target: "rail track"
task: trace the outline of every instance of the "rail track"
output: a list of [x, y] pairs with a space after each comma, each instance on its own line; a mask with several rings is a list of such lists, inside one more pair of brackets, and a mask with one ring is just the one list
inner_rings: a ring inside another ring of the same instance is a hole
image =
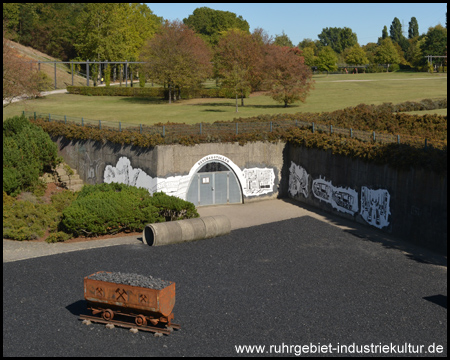
[[86, 320], [97, 323], [107, 324], [111, 324], [115, 326], [132, 329], [136, 329], [142, 331], [157, 333], [164, 335], [170, 335], [173, 330], [178, 330], [182, 327], [178, 324], [171, 323], [169, 327], [164, 328], [144, 325], [139, 326], [135, 324], [129, 322], [116, 320], [106, 320], [100, 317], [87, 315], [80, 315], [80, 320]]

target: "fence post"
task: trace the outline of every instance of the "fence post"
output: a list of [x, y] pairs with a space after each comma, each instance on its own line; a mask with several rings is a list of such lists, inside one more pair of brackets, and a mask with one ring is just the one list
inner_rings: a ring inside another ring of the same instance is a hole
[[49, 114], [49, 122], [51, 122], [51, 114]]
[[400, 137], [401, 136], [397, 135], [397, 144], [400, 144]]
[[351, 127], [350, 130], [350, 137], [353, 138], [353, 131]]
[[119, 122], [119, 132], [121, 132], [121, 122]]
[[57, 87], [56, 74], [56, 60], [54, 63], [54, 75], [55, 84], [54, 86], [56, 91]]
[[89, 88], [89, 61], [88, 58], [86, 62], [87, 68], [86, 72], [87, 71], [86, 79], [87, 77], [87, 85]]
[[200, 135], [202, 135], [202, 123], [200, 123], [199, 132], [200, 130]]
[[163, 135], [161, 136], [165, 137], [165, 125], [163, 125]]
[[81, 118], [82, 122], [81, 123], [82, 126], [84, 126], [84, 120], [85, 119]]
[[272, 122], [270, 122], [270, 131], [271, 133], [273, 129]]
[[140, 134], [142, 134], [142, 124], [140, 124]]
[[333, 128], [331, 124], [330, 126], [330, 134], [334, 133], [333, 132]]
[[375, 132], [376, 131], [373, 131], [373, 139], [374, 143], [376, 139]]
[[297, 128], [298, 124], [298, 120], [295, 120], [295, 125]]
[[312, 133], [314, 133], [315, 129], [314, 122], [312, 122]]
[[36, 112], [34, 112], [34, 120], [36, 120]]
[[101, 131], [101, 120], [99, 120], [99, 128]]
[[66, 125], [67, 123], [67, 119], [65, 114], [64, 116], [64, 121]]
[[238, 135], [238, 124], [236, 121], [236, 135]]

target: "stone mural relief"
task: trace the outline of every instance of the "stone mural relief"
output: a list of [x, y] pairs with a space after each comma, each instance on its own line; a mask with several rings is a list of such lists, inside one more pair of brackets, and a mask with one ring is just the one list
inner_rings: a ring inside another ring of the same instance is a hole
[[332, 207], [339, 211], [353, 215], [358, 211], [358, 196], [357, 192], [353, 189], [340, 187], [336, 187], [332, 185], [331, 181], [327, 181], [321, 178], [313, 180], [312, 187], [312, 191], [315, 197], [322, 201], [330, 203]]
[[291, 161], [290, 171], [289, 178], [289, 193], [294, 196], [300, 193], [306, 198], [308, 197], [309, 193], [309, 175], [304, 168], [298, 165]]
[[390, 214], [390, 195], [388, 191], [383, 189], [373, 190], [363, 186], [361, 189], [361, 215], [365, 221], [374, 226], [381, 229], [381, 228], [389, 225], [388, 218]]
[[151, 193], [162, 191], [166, 194], [184, 198], [186, 193], [189, 180], [189, 176], [174, 176], [166, 178], [160, 178], [156, 177], [154, 178], [148, 175], [141, 169], [132, 167], [129, 159], [125, 157], [120, 157], [116, 165], [117, 166], [106, 165], [104, 173], [104, 183], [121, 183], [147, 189]]
[[109, 183], [113, 182], [126, 184], [147, 189], [151, 193], [161, 191], [169, 195], [176, 196], [185, 200], [191, 177], [197, 172], [199, 168], [209, 161], [220, 161], [226, 164], [233, 170], [237, 177], [243, 191], [243, 196], [257, 196], [268, 193], [273, 192], [274, 183], [275, 177], [274, 170], [270, 168], [252, 168], [242, 170], [229, 159], [224, 156], [216, 154], [212, 154], [204, 157], [198, 161], [191, 169], [188, 175], [178, 176], [173, 176], [166, 178], [152, 177], [148, 175], [141, 169], [132, 167], [129, 159], [121, 156], [115, 166], [107, 165], [104, 172], [104, 182]]
[[274, 170], [269, 168], [251, 168], [249, 169], [245, 169], [242, 171], [245, 182], [245, 187], [243, 187], [244, 196], [258, 196], [264, 194], [269, 193], [273, 191], [274, 182], [275, 178]]
[[[339, 211], [353, 215], [358, 212], [358, 193], [354, 189], [334, 186], [331, 181], [324, 180], [325, 178], [320, 177], [312, 181], [312, 192], [315, 197], [321, 201], [327, 202], [334, 208]], [[384, 189], [372, 190], [365, 186], [361, 186], [361, 203], [360, 214], [366, 222], [380, 229], [389, 225], [388, 218], [390, 214], [390, 195], [388, 191]], [[309, 175], [303, 167], [291, 162], [289, 180], [289, 192], [292, 197], [300, 193], [307, 198], [309, 193], [308, 186]]]

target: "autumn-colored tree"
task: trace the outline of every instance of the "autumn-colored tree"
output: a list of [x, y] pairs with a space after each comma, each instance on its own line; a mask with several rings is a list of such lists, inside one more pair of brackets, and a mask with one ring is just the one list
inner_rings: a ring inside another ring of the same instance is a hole
[[284, 108], [296, 101], [300, 101], [304, 102], [309, 92], [312, 88], [313, 83], [311, 70], [304, 63], [304, 59], [301, 55], [301, 51], [297, 48], [282, 47], [270, 44], [267, 48], [267, 54], [265, 63], [266, 67], [267, 84], [270, 86], [267, 95], [272, 97], [276, 102], [284, 103]]
[[32, 69], [30, 62], [25, 61], [11, 45], [10, 41], [5, 36], [5, 27], [4, 25], [3, 36], [3, 108], [9, 105], [15, 97], [24, 96], [35, 96], [39, 95], [38, 85], [39, 75], [36, 68]]
[[192, 87], [197, 85], [208, 78], [211, 74], [212, 70], [210, 50], [203, 40], [198, 36], [190, 28], [176, 19], [175, 21], [167, 21], [159, 32], [145, 44], [140, 56], [140, 60], [147, 62], [142, 68], [148, 73], [150, 78], [158, 81], [162, 84], [167, 84], [169, 88], [169, 103], [171, 103], [172, 93], [176, 86], [179, 90], [184, 87]]
[[229, 86], [236, 91], [240, 91], [241, 101], [241, 105], [244, 106], [243, 94], [246, 88], [250, 86], [256, 86], [260, 81], [263, 59], [262, 48], [253, 36], [239, 29], [232, 29], [222, 33], [221, 37], [215, 49], [214, 62], [215, 69], [218, 76], [223, 79], [228, 79], [223, 83], [227, 86]]

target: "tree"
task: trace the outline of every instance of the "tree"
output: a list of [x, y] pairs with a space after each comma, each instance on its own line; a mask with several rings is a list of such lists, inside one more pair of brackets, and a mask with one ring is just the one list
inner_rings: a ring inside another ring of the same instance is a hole
[[388, 68], [387, 69], [388, 72], [389, 64], [398, 64], [400, 61], [397, 51], [391, 39], [387, 38], [383, 40], [381, 44], [376, 50], [374, 58], [378, 64], [387, 64]]
[[151, 10], [144, 5], [127, 3], [87, 3], [83, 12], [80, 16], [80, 26], [81, 30], [78, 36], [75, 46], [80, 56], [85, 59], [90, 59], [99, 61], [104, 60], [114, 61], [121, 60], [130, 60], [137, 58], [145, 40], [147, 40], [154, 36], [156, 30], [160, 27], [162, 19], [152, 14]]
[[296, 101], [305, 101], [307, 96], [313, 85], [312, 75], [311, 71], [304, 63], [303, 57], [298, 55], [300, 53], [287, 47], [282, 47], [274, 45], [269, 45], [267, 49], [266, 64], [267, 83], [270, 89], [267, 95], [272, 97], [276, 102], [284, 103], [284, 107]]
[[343, 28], [327, 28], [323, 29], [321, 34], [318, 35], [320, 42], [323, 46], [329, 46], [338, 54], [344, 51], [344, 49], [351, 47], [357, 43], [357, 38], [356, 34], [352, 32], [350, 28], [345, 27]]
[[327, 71], [327, 75], [329, 71], [336, 71], [337, 69], [337, 63], [338, 59], [336, 54], [330, 46], [326, 46], [320, 51], [316, 62], [319, 70], [322, 71]]
[[231, 84], [232, 89], [240, 90], [242, 106], [244, 105], [243, 96], [244, 91], [251, 83], [254, 86], [259, 83], [257, 78], [261, 76], [261, 68], [263, 60], [263, 55], [261, 47], [253, 36], [241, 30], [236, 29], [232, 29], [223, 33], [215, 49], [214, 63], [217, 74], [222, 78], [227, 78], [226, 84]]
[[411, 39], [419, 35], [419, 28], [417, 19], [414, 17], [412, 17], [410, 23], [409, 21], [408, 35], [408, 39]]
[[250, 27], [247, 21], [242, 18], [242, 16], [238, 16], [234, 13], [226, 11], [216, 10], [206, 7], [194, 9], [193, 14], [183, 19], [183, 23], [188, 26], [201, 36], [210, 45], [214, 46], [218, 43], [221, 32], [234, 28], [239, 29], [245, 32], [249, 33], [249, 29]]
[[302, 49], [304, 60], [306, 65], [310, 67], [314, 66], [317, 60], [317, 58], [314, 54], [314, 48], [310, 47], [307, 47]]
[[447, 49], [447, 29], [441, 25], [437, 25], [437, 26], [429, 28], [426, 35], [426, 39], [424, 43], [422, 48], [424, 56], [430, 55], [441, 56], [445, 56]]
[[367, 64], [370, 62], [369, 61], [364, 50], [358, 45], [360, 44], [355, 44], [350, 50], [345, 60], [347, 64], [356, 65], [362, 65]]
[[143, 67], [149, 74], [151, 78], [157, 80], [162, 84], [167, 84], [169, 88], [169, 103], [171, 103], [172, 91], [176, 87], [180, 90], [184, 87], [193, 87], [205, 80], [210, 76], [212, 70], [210, 50], [203, 40], [184, 24], [177, 20], [172, 22], [168, 21], [164, 24], [160, 32], [146, 43], [140, 55], [140, 59], [147, 62]]
[[281, 46], [286, 46], [292, 48], [294, 47], [292, 42], [289, 38], [284, 32], [284, 29], [282, 32], [282, 35], [277, 35], [275, 36], [274, 45]]
[[36, 69], [32, 69], [31, 64], [25, 61], [25, 59], [21, 58], [16, 50], [12, 48], [11, 43], [5, 36], [6, 30], [4, 24], [3, 37], [3, 108], [9, 105], [15, 97], [24, 96], [35, 96], [39, 95], [38, 85], [39, 75]]
[[382, 32], [382, 40], [383, 40], [389, 36], [388, 33], [387, 26], [384, 26]]
[[400, 39], [403, 37], [402, 30], [402, 26], [399, 19], [396, 17], [395, 17], [390, 27], [390, 36], [393, 42], [395, 42], [399, 43]]

